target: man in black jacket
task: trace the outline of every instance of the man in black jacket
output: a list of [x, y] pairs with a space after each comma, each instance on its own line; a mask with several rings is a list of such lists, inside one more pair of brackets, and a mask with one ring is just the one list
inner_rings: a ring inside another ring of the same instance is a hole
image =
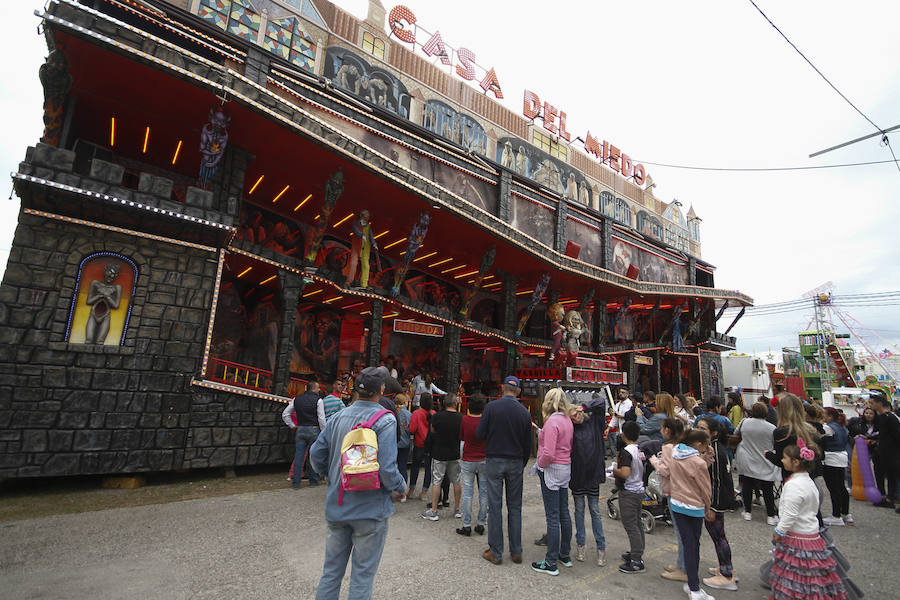
[[[304, 393], [297, 396], [284, 410], [282, 414], [283, 421], [295, 432], [295, 453], [292, 486], [295, 490], [300, 487], [306, 451], [316, 440], [320, 433], [325, 427], [324, 404], [318, 393], [320, 385], [315, 381], [310, 381], [307, 385]], [[319, 478], [311, 464], [307, 468], [310, 487], [316, 486]], [[295, 413], [296, 419], [296, 427], [291, 419], [291, 413]]]
[[890, 401], [881, 390], [870, 390], [869, 407], [875, 411], [878, 434], [878, 453], [887, 481], [887, 495], [878, 506], [892, 506], [898, 499], [898, 479], [900, 479], [900, 418], [891, 409]]
[[522, 562], [521, 520], [523, 483], [523, 471], [532, 451], [532, 422], [530, 412], [516, 399], [521, 390], [520, 380], [514, 376], [508, 376], [503, 380], [501, 398], [487, 404], [476, 430], [477, 437], [486, 441], [486, 484], [489, 500], [488, 539], [490, 548], [483, 552], [483, 558], [494, 564], [501, 564], [503, 552], [502, 495], [504, 483], [506, 487], [510, 553], [512, 561], [517, 564]]

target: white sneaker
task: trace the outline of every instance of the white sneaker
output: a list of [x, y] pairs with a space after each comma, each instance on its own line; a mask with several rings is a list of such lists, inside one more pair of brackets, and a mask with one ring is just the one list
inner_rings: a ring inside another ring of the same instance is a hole
[[575, 556], [576, 560], [580, 562], [585, 562], [585, 546], [580, 545], [576, 545], [576, 549]]
[[823, 524], [827, 526], [845, 526], [844, 520], [839, 517], [828, 516], [823, 519]]
[[743, 515], [743, 519], [746, 521], [750, 521], [752, 520], [752, 516], [751, 513], [747, 512], [744, 512]]
[[767, 524], [771, 526], [776, 526], [778, 523], [778, 517], [773, 516], [771, 517], [767, 517]]
[[460, 519], [463, 517], [462, 511], [460, 509], [456, 509], [454, 516], [455, 518]]
[[715, 600], [715, 598], [709, 594], [704, 590], [702, 588], [695, 592], [691, 591], [687, 583], [683, 584], [683, 591], [688, 594], [689, 600]]
[[852, 515], [851, 514], [847, 514], [842, 517], [843, 521], [844, 521], [845, 525], [855, 525], [855, 521]]
[[422, 513], [422, 518], [427, 520], [434, 521], [439, 520], [439, 515], [434, 509], [430, 509]]

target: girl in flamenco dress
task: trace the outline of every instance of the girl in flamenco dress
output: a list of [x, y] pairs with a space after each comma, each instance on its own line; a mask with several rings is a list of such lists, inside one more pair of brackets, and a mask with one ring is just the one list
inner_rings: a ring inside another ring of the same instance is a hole
[[796, 445], [785, 447], [782, 462], [785, 470], [791, 473], [784, 484], [781, 494], [779, 522], [773, 534], [774, 560], [770, 576], [771, 593], [770, 598], [775, 600], [790, 599], [844, 600], [849, 596], [838, 573], [835, 559], [820, 534], [817, 514], [819, 502], [818, 488], [809, 475], [815, 461], [815, 452], [805, 444], [802, 438], [798, 437]]

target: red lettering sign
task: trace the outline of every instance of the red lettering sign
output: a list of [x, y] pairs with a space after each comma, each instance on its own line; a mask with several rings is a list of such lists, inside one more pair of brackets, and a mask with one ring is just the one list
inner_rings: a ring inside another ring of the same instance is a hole
[[402, 41], [412, 44], [415, 44], [415, 34], [414, 32], [404, 28], [403, 20], [410, 25], [416, 23], [417, 19], [413, 12], [408, 7], [401, 5], [394, 6], [389, 14], [389, 24], [392, 34]]
[[592, 136], [589, 131], [588, 131], [585, 137], [584, 145], [586, 152], [598, 158], [602, 158], [602, 151], [599, 140]]
[[459, 76], [467, 80], [474, 80], [476, 75], [474, 65], [475, 55], [471, 50], [464, 48], [459, 48], [457, 51], [457, 57], [461, 65], [456, 65], [456, 71]]
[[560, 111], [559, 116], [559, 136], [567, 141], [571, 141], [571, 137], [570, 133], [566, 130], [566, 126], [567, 116], [565, 112]]
[[523, 109], [523, 113], [526, 118], [532, 120], [540, 115], [540, 106], [541, 102], [538, 95], [526, 89], [524, 93]]
[[613, 360], [607, 360], [581, 357], [577, 357], [575, 364], [576, 368], [602, 370], [616, 370], [618, 366], [617, 362]]
[[443, 64], [448, 66], [452, 64], [450, 57], [446, 50], [446, 48], [439, 31], [436, 31], [432, 36], [427, 43], [422, 46], [422, 51], [429, 56], [439, 56]]
[[567, 380], [572, 382], [595, 383], [622, 384], [626, 383], [625, 373], [621, 372], [580, 369], [573, 367], [567, 367]]
[[558, 134], [558, 127], [556, 123], [559, 112], [555, 107], [545, 101], [543, 105], [543, 127], [547, 130], [554, 134]]
[[528, 380], [534, 379], [541, 380], [559, 380], [563, 379], [563, 371], [560, 369], [547, 369], [535, 368], [533, 369], [520, 369], [516, 370], [516, 375], [519, 379]]
[[495, 97], [499, 99], [503, 99], [503, 94], [496, 73], [492, 67], [487, 73], [485, 77], [480, 84], [482, 88], [485, 92], [491, 91], [490, 92], [494, 93]]
[[406, 333], [434, 337], [443, 337], [444, 333], [444, 326], [442, 325], [415, 321], [395, 319], [393, 323], [393, 331], [400, 333]]

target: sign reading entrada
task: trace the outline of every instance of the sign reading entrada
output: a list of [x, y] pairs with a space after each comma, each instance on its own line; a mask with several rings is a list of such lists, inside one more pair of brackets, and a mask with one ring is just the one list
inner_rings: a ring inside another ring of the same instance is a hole
[[[454, 63], [453, 57], [455, 53], [456, 60], [455, 71], [458, 76], [469, 81], [474, 81], [477, 77], [474, 51], [461, 47], [457, 50], [445, 44], [439, 31], [435, 31], [424, 44], [417, 40], [417, 18], [411, 9], [403, 5], [397, 5], [392, 8], [388, 17], [388, 25], [391, 33], [401, 41], [419, 47], [424, 54], [430, 57], [439, 57], [442, 64], [453, 67]], [[613, 170], [627, 179], [633, 179], [636, 185], [643, 186], [646, 176], [645, 167], [641, 164], [634, 164], [629, 155], [607, 141], [596, 138], [588, 130], [583, 139], [585, 151]], [[541, 115], [544, 129], [568, 142], [572, 141], [571, 135], [566, 128], [566, 113], [547, 102], [542, 103], [538, 95], [530, 90], [524, 90], [523, 116], [531, 120]], [[498, 78], [493, 68], [483, 69], [484, 75], [479, 84], [485, 93], [492, 92], [498, 100], [504, 98]]]

